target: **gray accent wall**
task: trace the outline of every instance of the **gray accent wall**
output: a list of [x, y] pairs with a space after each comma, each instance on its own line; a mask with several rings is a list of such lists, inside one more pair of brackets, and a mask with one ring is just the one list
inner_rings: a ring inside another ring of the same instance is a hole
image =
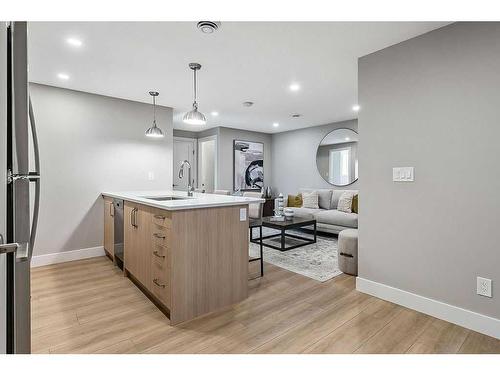
[[[38, 132], [41, 163], [41, 202], [39, 224], [34, 255], [39, 255], [102, 246], [103, 230], [103, 205], [100, 193], [105, 191], [172, 189], [172, 108], [157, 106], [157, 123], [166, 136], [160, 140], [145, 137], [144, 132], [152, 123], [152, 105], [36, 84], [30, 84], [31, 93]], [[148, 180], [148, 172], [154, 172], [155, 180]]]
[[[500, 212], [500, 132], [499, 119], [500, 97], [500, 22], [490, 23], [456, 23], [361, 58], [359, 62], [359, 128], [360, 136], [359, 151], [361, 199], [359, 203], [359, 267], [360, 277], [492, 317], [500, 318], [500, 234], [498, 227]], [[392, 167], [415, 166], [415, 183], [392, 182]], [[493, 279], [493, 299], [476, 295], [476, 276]]]
[[267, 186], [272, 183], [272, 175], [273, 171], [272, 162], [272, 135], [264, 133], [248, 131], [223, 127], [219, 127], [218, 160], [218, 189], [229, 190], [233, 191], [233, 140], [241, 140], [257, 142], [262, 142], [264, 145], [264, 185]]
[[[273, 134], [272, 139], [272, 158], [273, 174], [272, 185], [276, 194], [281, 193], [285, 195], [298, 193], [300, 188], [320, 188], [343, 189], [357, 189], [357, 181], [345, 187], [335, 187], [324, 180], [319, 173], [316, 164], [316, 155], [318, 147], [321, 141], [327, 134], [333, 130], [341, 128], [347, 128], [357, 131], [357, 120], [350, 120], [291, 131]], [[362, 167], [360, 164], [360, 175], [362, 172]]]

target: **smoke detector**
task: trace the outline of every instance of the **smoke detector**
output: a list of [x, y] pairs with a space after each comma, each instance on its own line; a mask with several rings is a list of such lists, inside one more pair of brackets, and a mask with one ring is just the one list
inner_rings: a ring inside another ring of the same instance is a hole
[[249, 107], [250, 107], [254, 105], [254, 102], [248, 101], [246, 101], [242, 103], [244, 105], [242, 106]]
[[213, 33], [219, 29], [221, 24], [220, 22], [208, 21], [202, 21], [198, 22], [197, 27], [202, 32], [206, 34], [210, 34]]

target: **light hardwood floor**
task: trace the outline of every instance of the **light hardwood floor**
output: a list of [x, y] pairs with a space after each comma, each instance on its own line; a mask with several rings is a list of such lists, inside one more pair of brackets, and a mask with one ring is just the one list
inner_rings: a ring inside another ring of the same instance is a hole
[[32, 353], [500, 353], [500, 341], [431, 317], [355, 291], [355, 278], [343, 275], [324, 283], [266, 264], [264, 278], [249, 281], [249, 298], [229, 308], [177, 326], [170, 326], [166, 317], [105, 257], [101, 257], [32, 269]]

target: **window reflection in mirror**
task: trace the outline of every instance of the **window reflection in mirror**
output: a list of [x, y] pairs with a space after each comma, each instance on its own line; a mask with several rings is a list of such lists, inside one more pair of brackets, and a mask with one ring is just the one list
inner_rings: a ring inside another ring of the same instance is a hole
[[358, 147], [358, 134], [350, 129], [335, 129], [324, 137], [317, 149], [316, 161], [318, 170], [323, 179], [329, 183], [336, 186], [345, 186], [351, 184], [358, 179], [358, 159], [357, 155]]

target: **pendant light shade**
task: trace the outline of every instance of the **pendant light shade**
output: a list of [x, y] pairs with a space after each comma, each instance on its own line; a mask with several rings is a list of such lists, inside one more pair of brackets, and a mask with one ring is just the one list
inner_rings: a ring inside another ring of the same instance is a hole
[[193, 104], [193, 109], [185, 114], [183, 118], [183, 122], [184, 122], [191, 125], [205, 125], [206, 123], [206, 117], [200, 112], [199, 112], [196, 104]]
[[192, 105], [193, 109], [185, 114], [183, 117], [183, 122], [190, 125], [206, 125], [206, 118], [203, 113], [198, 111], [197, 94], [197, 81], [196, 72], [201, 69], [201, 65], [197, 63], [190, 63], [189, 68], [193, 70], [194, 78], [193, 82], [194, 84], [194, 100]]
[[146, 130], [145, 135], [149, 137], [156, 138], [161, 138], [164, 136], [163, 133], [159, 127], [157, 127], [156, 122], [156, 97], [160, 94], [157, 92], [152, 91], [148, 93], [152, 96], [153, 100], [153, 111], [154, 117], [152, 126]]

